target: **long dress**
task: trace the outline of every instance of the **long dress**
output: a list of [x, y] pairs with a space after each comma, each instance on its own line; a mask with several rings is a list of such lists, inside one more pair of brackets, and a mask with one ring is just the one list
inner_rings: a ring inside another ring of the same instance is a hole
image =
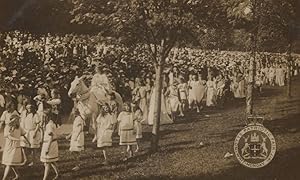
[[141, 86], [139, 89], [139, 93], [140, 97], [139, 102], [139, 108], [141, 109], [143, 116], [142, 122], [143, 121], [147, 121], [148, 115], [148, 109], [147, 94], [147, 90], [146, 86]]
[[74, 121], [73, 124], [73, 126], [71, 136], [70, 149], [68, 150], [72, 151], [79, 152], [84, 150], [84, 133], [83, 129], [85, 125], [84, 119], [80, 116], [77, 116]]
[[[166, 106], [165, 98], [162, 92], [161, 99], [161, 108], [160, 123], [161, 125], [168, 124], [172, 124], [173, 122], [173, 120], [169, 117]], [[148, 123], [149, 125], [153, 125], [154, 121], [155, 116], [156, 118], [156, 113], [157, 113], [155, 109], [155, 99], [156, 95], [155, 88], [153, 88], [153, 89], [150, 100], [149, 110], [148, 119]]]
[[130, 112], [121, 112], [118, 117], [119, 126], [120, 144], [121, 145], [137, 145], [136, 138], [134, 131], [134, 114]]
[[277, 69], [276, 70], [276, 83], [280, 86], [284, 86], [285, 84], [284, 80], [285, 82], [285, 73], [283, 68], [279, 68]]
[[138, 110], [134, 112], [134, 126], [136, 133], [136, 137], [137, 139], [141, 139], [142, 137], [142, 123], [141, 123], [143, 119], [143, 114], [141, 110], [139, 108]]
[[97, 123], [97, 147], [107, 147], [112, 146], [112, 137], [113, 129], [114, 119], [113, 115], [109, 114], [107, 114], [103, 116], [101, 115], [99, 115], [96, 121]]
[[231, 85], [231, 89], [233, 93], [235, 98], [242, 98], [246, 97], [246, 93], [245, 90], [246, 92], [245, 85], [245, 79], [241, 78], [235, 78], [234, 77], [233, 82]]
[[168, 101], [167, 105], [168, 105], [167, 107], [168, 111], [173, 112], [177, 112], [179, 108], [180, 104], [179, 97], [179, 92], [178, 88], [173, 86], [172, 84], [169, 88], [168, 86], [167, 95], [168, 93], [167, 103]]
[[270, 85], [273, 85], [274, 83], [275, 73], [275, 69], [272, 67], [270, 67], [268, 72], [268, 76]]
[[55, 124], [51, 119], [46, 126], [43, 140], [43, 144], [42, 147], [40, 161], [46, 163], [55, 162], [59, 160], [58, 153], [58, 144], [57, 139], [56, 126]]
[[216, 102], [216, 85], [214, 81], [208, 80], [206, 84], [207, 86], [207, 92], [206, 105], [209, 106], [215, 106]]
[[94, 93], [96, 97], [99, 101], [107, 102], [108, 101], [107, 94], [108, 93], [112, 91], [110, 83], [106, 75], [104, 74], [98, 74], [98, 73], [94, 75], [91, 82], [91, 88], [90, 92]]
[[3, 150], [2, 164], [6, 165], [15, 166], [20, 166], [25, 164], [27, 160], [23, 149], [22, 149], [20, 145], [20, 141], [17, 140], [17, 141], [11, 139], [10, 136], [15, 138], [20, 139], [20, 138], [23, 133], [21, 129], [21, 128], [16, 129], [9, 126], [7, 126], [4, 128], [4, 132], [5, 144]]
[[189, 101], [190, 103], [194, 101], [198, 102], [196, 103], [201, 103], [201, 102], [204, 98], [205, 94], [205, 90], [206, 88], [203, 84], [203, 82], [199, 81], [190, 81], [189, 84], [190, 89], [189, 94]]
[[[41, 123], [39, 114], [34, 113], [36, 114], [31, 113], [27, 114], [28, 113], [23, 113], [21, 116], [21, 121], [20, 126], [25, 132], [25, 136], [29, 142], [31, 144], [27, 144], [29, 143], [23, 139], [22, 138], [21, 145], [22, 147], [31, 148], [39, 148], [42, 140], [42, 136], [40, 131], [39, 130], [36, 131], [37, 125], [38, 127], [40, 123]], [[36, 134], [34, 138], [35, 130], [36, 132]]]

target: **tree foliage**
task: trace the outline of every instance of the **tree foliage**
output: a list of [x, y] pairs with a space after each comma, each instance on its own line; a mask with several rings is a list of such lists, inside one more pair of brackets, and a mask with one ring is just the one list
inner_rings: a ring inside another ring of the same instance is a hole
[[294, 30], [296, 26], [297, 14], [296, 16], [297, 8], [297, 0], [231, 0], [223, 2], [227, 7], [227, 12], [230, 23], [236, 28], [242, 28], [246, 29], [248, 33], [257, 33], [257, 46], [258, 50], [265, 51], [270, 51], [283, 52], [287, 50], [283, 47], [286, 47], [291, 36], [294, 36]]
[[[133, 44], [140, 42], [147, 44], [151, 53], [155, 61], [158, 54], [163, 56], [166, 57], [172, 47], [173, 47], [178, 43], [197, 40], [199, 35], [204, 34], [211, 29], [222, 29], [227, 22], [226, 19], [226, 14], [220, 0], [204, 1], [206, 0], [117, 0], [92, 0], [85, 1], [81, 0], [73, 0], [74, 8], [72, 12], [74, 17], [72, 21], [81, 24], [95, 24], [99, 25], [99, 30], [103, 30], [107, 33], [119, 37], [121, 41], [129, 44]], [[160, 48], [164, 49], [162, 53], [158, 53], [159, 49]]]

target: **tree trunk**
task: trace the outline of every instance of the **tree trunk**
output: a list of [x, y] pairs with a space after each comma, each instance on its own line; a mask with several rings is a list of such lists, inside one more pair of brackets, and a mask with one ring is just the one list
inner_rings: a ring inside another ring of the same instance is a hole
[[251, 37], [252, 49], [251, 47], [252, 55], [252, 56], [250, 60], [249, 72], [247, 82], [247, 88], [246, 105], [246, 112], [247, 116], [252, 115], [253, 113], [253, 93], [254, 85], [255, 79], [254, 81], [255, 73], [255, 62], [256, 52], [256, 48], [257, 32], [255, 35]]
[[163, 75], [162, 77], [164, 62], [164, 61], [163, 57], [160, 57], [161, 59], [157, 65], [156, 70], [155, 90], [155, 104], [154, 108], [155, 108], [154, 114], [154, 118], [152, 134], [151, 147], [151, 152], [153, 153], [158, 151], [159, 133], [160, 124], [161, 112], [161, 104], [162, 86]]
[[293, 41], [291, 32], [291, 28], [289, 28], [289, 39], [288, 52], [287, 67], [287, 97], [291, 97], [291, 71], [292, 55], [291, 57], [292, 49], [292, 45]]
[[251, 58], [249, 70], [249, 74], [247, 88], [246, 105], [246, 111], [247, 115], [252, 115], [253, 113], [253, 96], [254, 80], [254, 70], [255, 62], [254, 58]]

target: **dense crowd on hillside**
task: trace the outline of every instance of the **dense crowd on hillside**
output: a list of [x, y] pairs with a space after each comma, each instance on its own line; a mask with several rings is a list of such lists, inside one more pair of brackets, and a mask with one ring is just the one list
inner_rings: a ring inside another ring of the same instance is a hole
[[[63, 36], [47, 34], [45, 35], [37, 35], [15, 31], [0, 34], [0, 45], [2, 49], [0, 56], [0, 84], [1, 91], [33, 97], [38, 93], [39, 89], [44, 89], [50, 94], [51, 89], [56, 89], [64, 99], [64, 103], [69, 100], [66, 94], [74, 77], [85, 75], [91, 78], [95, 72], [94, 69], [99, 66], [104, 69], [106, 74], [112, 85], [113, 89], [120, 93], [125, 100], [131, 100], [133, 91], [136, 83], [136, 78], [139, 78], [145, 85], [148, 81], [149, 86], [153, 86], [154, 77], [155, 71], [147, 53], [147, 49], [141, 45], [132, 49], [119, 45], [116, 41], [111, 38], [102, 38], [96, 35], [94, 36], [67, 34]], [[174, 82], [174, 78], [186, 83], [190, 82], [193, 74], [198, 79], [213, 81], [214, 89], [217, 90], [217, 78], [227, 79], [233, 88], [237, 83], [247, 84], [240, 80], [247, 80], [249, 63], [252, 56], [249, 52], [244, 52], [209, 50], [202, 50], [194, 48], [178, 48], [174, 47], [167, 58], [167, 64], [164, 73], [165, 89]], [[263, 84], [275, 85], [276, 84], [281, 86], [286, 83], [288, 54], [262, 53], [256, 53], [256, 83], [259, 87]], [[299, 67], [300, 56], [294, 54], [290, 62], [291, 74], [297, 74]], [[230, 92], [235, 93], [231, 88]]]

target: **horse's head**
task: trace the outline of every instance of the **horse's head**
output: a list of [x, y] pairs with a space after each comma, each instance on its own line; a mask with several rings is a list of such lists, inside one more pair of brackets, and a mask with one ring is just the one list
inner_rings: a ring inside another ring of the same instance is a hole
[[71, 98], [74, 94], [80, 93], [82, 90], [82, 81], [83, 77], [77, 77], [77, 75], [71, 84], [71, 86], [68, 92], [68, 94]]

